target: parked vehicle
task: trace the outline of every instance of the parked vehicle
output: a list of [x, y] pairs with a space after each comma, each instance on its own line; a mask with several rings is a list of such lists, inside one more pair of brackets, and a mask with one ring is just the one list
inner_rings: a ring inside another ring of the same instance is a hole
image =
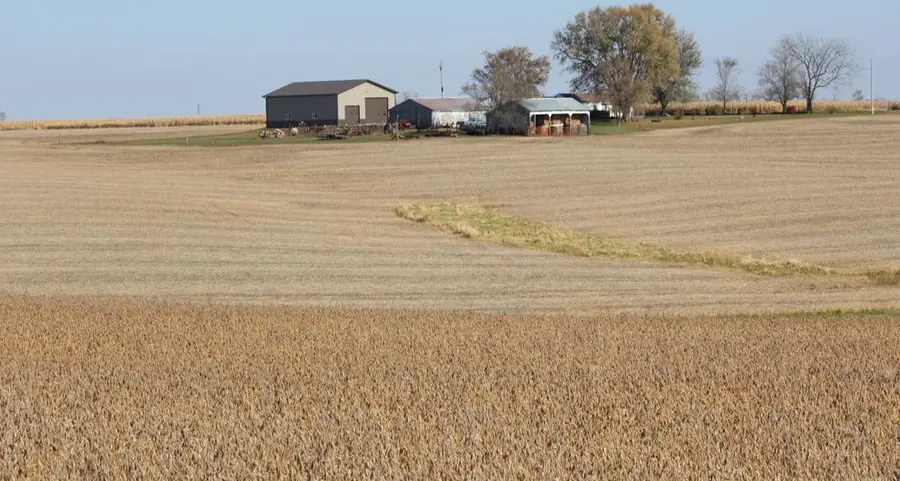
[[486, 134], [487, 130], [487, 125], [486, 121], [479, 119], [472, 119], [465, 121], [461, 121], [457, 124], [460, 131], [466, 134], [471, 135], [482, 135]]

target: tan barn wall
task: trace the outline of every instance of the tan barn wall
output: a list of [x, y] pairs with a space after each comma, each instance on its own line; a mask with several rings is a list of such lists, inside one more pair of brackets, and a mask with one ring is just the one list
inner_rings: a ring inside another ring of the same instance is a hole
[[387, 106], [389, 110], [396, 105], [395, 93], [367, 82], [338, 95], [338, 119], [341, 124], [345, 119], [345, 107], [348, 105], [358, 105], [360, 108], [360, 118], [362, 123], [366, 123], [368, 119], [368, 114], [366, 111], [366, 98], [387, 98], [389, 102]]

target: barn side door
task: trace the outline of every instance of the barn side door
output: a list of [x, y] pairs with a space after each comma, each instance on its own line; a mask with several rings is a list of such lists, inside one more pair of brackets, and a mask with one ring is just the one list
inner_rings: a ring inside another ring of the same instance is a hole
[[356, 105], [346, 105], [345, 108], [345, 123], [348, 125], [360, 125], [360, 106]]

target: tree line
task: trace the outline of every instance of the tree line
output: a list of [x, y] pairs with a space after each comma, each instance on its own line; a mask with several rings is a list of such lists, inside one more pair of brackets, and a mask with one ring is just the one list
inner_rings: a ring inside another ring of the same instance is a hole
[[[665, 116], [669, 103], [694, 101], [701, 98], [695, 76], [704, 63], [701, 48], [691, 31], [677, 26], [673, 17], [650, 3], [627, 6], [596, 7], [578, 13], [572, 21], [554, 32], [551, 48], [553, 55], [572, 76], [569, 85], [573, 92], [599, 92], [626, 119], [634, 106], [649, 102], [658, 103]], [[813, 112], [815, 99], [823, 89], [849, 82], [859, 69], [855, 54], [845, 39], [795, 34], [782, 37], [770, 51], [768, 59], [757, 71], [759, 97], [780, 103], [784, 112], [788, 112], [788, 102], [799, 98], [806, 99], [806, 112]], [[473, 71], [470, 80], [462, 88], [462, 92], [488, 108], [507, 102], [540, 95], [540, 89], [549, 79], [551, 64], [550, 56], [537, 56], [526, 46], [512, 46], [484, 53], [484, 64]], [[715, 84], [704, 94], [707, 99], [721, 102], [724, 110], [731, 101], [739, 100], [744, 92], [739, 81], [741, 66], [738, 59], [731, 57], [715, 58]], [[860, 100], [861, 90], [853, 95]]]

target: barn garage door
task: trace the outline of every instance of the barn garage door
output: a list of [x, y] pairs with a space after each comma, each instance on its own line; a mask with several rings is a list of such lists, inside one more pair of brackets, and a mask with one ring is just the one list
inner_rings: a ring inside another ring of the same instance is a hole
[[360, 106], [356, 105], [346, 105], [345, 108], [345, 123], [349, 125], [360, 125]]
[[388, 122], [388, 98], [365, 98], [366, 114], [366, 123], [381, 124]]

